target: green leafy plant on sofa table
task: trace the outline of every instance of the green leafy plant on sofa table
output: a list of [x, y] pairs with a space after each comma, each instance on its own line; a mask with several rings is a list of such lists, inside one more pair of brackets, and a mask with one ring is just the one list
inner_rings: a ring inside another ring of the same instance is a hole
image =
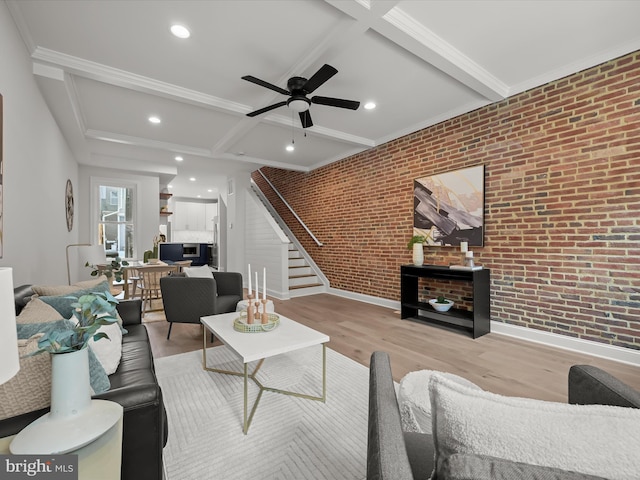
[[116, 305], [120, 302], [108, 292], [95, 292], [78, 297], [68, 296], [78, 301], [71, 304], [76, 324], [72, 329], [61, 330], [54, 330], [43, 336], [38, 342], [38, 349], [32, 354], [34, 355], [45, 351], [54, 354], [66, 353], [83, 349], [92, 337], [95, 342], [103, 338], [110, 339], [106, 333], [97, 331], [104, 325], [109, 325], [117, 322]]

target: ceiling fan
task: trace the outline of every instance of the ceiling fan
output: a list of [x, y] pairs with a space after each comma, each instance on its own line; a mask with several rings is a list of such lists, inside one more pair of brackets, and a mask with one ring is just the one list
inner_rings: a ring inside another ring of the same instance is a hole
[[317, 104], [355, 110], [359, 108], [360, 102], [329, 97], [318, 96], [314, 96], [309, 99], [307, 95], [313, 92], [338, 72], [335, 68], [325, 63], [310, 79], [299, 77], [293, 77], [288, 80], [286, 89], [277, 86], [249, 75], [241, 77], [242, 79], [264, 87], [290, 97], [289, 99], [257, 110], [246, 114], [250, 117], [253, 117], [285, 105], [292, 110], [299, 113], [301, 123], [303, 128], [314, 126], [309, 111], [310, 104]]

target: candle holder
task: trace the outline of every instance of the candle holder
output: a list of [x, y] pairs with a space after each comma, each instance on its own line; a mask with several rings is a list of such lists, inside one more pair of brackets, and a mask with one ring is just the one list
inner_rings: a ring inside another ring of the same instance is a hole
[[247, 309], [247, 324], [253, 324], [254, 322], [253, 300], [253, 298], [254, 298], [252, 294], [248, 294], [247, 296], [248, 300]]
[[261, 323], [264, 324], [268, 323], [269, 321], [268, 315], [267, 312], [267, 299], [262, 298], [261, 302], [263, 306], [263, 311], [261, 315]]
[[258, 297], [256, 297], [256, 300], [254, 304], [255, 306], [255, 310], [254, 317], [256, 321], [261, 320], [259, 308], [260, 302]]

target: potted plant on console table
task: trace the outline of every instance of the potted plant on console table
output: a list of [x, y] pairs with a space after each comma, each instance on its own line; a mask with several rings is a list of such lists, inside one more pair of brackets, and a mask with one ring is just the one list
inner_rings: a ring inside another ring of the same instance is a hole
[[424, 261], [424, 257], [423, 246], [427, 238], [423, 235], [413, 235], [407, 245], [407, 250], [412, 250], [413, 254], [412, 258], [414, 265], [419, 266], [423, 265]]
[[449, 310], [453, 306], [454, 302], [445, 298], [445, 297], [441, 295], [434, 299], [429, 300], [430, 305], [438, 312], [445, 312]]

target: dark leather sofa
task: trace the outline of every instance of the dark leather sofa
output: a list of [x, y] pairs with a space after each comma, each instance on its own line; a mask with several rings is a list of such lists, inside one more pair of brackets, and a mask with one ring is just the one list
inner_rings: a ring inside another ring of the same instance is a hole
[[[166, 444], [168, 433], [167, 419], [162, 396], [162, 392], [155, 375], [152, 352], [146, 328], [142, 323], [141, 312], [141, 299], [121, 301], [117, 307], [124, 326], [128, 332], [123, 338], [122, 359], [116, 372], [109, 376], [111, 386], [110, 390], [92, 398], [115, 401], [124, 407], [121, 479], [126, 480], [158, 480], [163, 478], [163, 448]], [[16, 434], [33, 421], [48, 412], [47, 408], [0, 421], [0, 437]], [[33, 292], [28, 284], [14, 289], [14, 296], [17, 314], [27, 304]]]

